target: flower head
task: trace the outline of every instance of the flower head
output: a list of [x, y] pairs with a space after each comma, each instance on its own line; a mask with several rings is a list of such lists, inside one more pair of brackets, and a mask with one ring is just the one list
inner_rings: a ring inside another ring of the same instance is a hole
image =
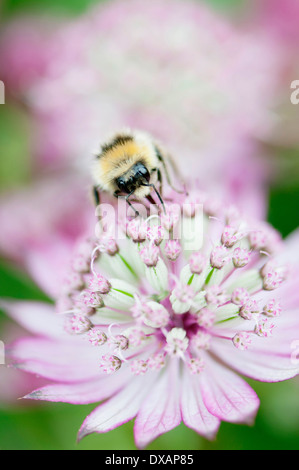
[[[32, 348], [35, 340], [31, 340], [29, 357], [25, 344], [16, 344], [13, 354], [29, 372], [40, 373], [59, 383], [50, 385], [31, 393], [28, 398], [85, 403], [95, 402], [110, 398], [87, 417], [79, 433], [80, 438], [92, 432], [104, 432], [136, 416], [135, 431], [137, 445], [142, 447], [161, 433], [171, 429], [183, 419], [186, 424], [210, 439], [215, 434], [221, 420], [236, 422], [248, 422], [255, 416], [259, 403], [256, 393], [230, 369], [266, 382], [295, 376], [299, 369], [283, 354], [279, 360], [282, 366], [276, 366], [278, 346], [285, 352], [287, 338], [291, 339], [293, 332], [292, 324], [298, 324], [298, 319], [289, 314], [290, 302], [281, 302], [281, 292], [287, 291], [289, 280], [281, 252], [266, 254], [258, 245], [254, 249], [250, 234], [256, 230], [260, 231], [260, 224], [242, 217], [242, 236], [230, 243], [223, 237], [228, 217], [227, 209], [222, 209], [214, 219], [204, 210], [203, 219], [204, 234], [203, 245], [187, 251], [184, 239], [180, 239], [180, 253], [179, 257], [168, 256], [173, 227], [160, 232], [161, 239], [157, 245], [152, 237], [142, 237], [144, 241], [136, 241], [135, 230], [127, 231], [127, 224], [121, 224], [125, 235], [115, 241], [110, 233], [110, 241], [118, 245], [118, 251], [103, 250], [103, 238], [93, 240], [85, 254], [90, 263], [88, 272], [80, 272], [80, 282], [70, 282], [67, 276], [57, 302], [60, 306], [67, 299], [65, 314], [52, 315], [50, 320], [56, 339], [37, 341], [35, 362]], [[266, 280], [275, 265], [281, 276], [276, 289], [269, 290]], [[156, 218], [142, 219], [143, 234], [156, 233], [153, 222], [159, 224]], [[250, 262], [236, 266], [234, 258], [239, 248], [238, 254], [250, 251]], [[190, 227], [193, 211], [185, 213], [181, 213], [181, 224]], [[190, 413], [190, 402], [197, 408], [196, 414]], [[281, 249], [281, 243], [276, 243], [276, 248]], [[147, 426], [150, 417], [152, 425]], [[232, 407], [231, 402], [239, 404]]]

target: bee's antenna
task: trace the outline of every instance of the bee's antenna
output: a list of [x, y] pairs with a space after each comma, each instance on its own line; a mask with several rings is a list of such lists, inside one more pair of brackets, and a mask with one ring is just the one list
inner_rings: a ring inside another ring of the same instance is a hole
[[146, 186], [151, 187], [153, 188], [155, 192], [158, 197], [161, 204], [163, 208], [164, 214], [166, 214], [166, 211], [164, 202], [159, 192], [156, 188], [154, 184], [152, 183], [142, 183], [142, 186]]

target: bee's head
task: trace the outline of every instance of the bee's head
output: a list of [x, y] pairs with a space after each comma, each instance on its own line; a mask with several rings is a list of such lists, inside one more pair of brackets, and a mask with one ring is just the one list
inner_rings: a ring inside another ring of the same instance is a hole
[[148, 170], [142, 162], [138, 162], [132, 166], [128, 171], [116, 179], [116, 183], [118, 187], [121, 192], [127, 194], [131, 194], [138, 188], [146, 183], [148, 183], [150, 179], [150, 174]]

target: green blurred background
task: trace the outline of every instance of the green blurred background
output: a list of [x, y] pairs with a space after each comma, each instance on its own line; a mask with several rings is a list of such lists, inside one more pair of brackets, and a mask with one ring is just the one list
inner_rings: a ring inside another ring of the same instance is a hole
[[[207, 449], [299, 449], [299, 382], [297, 378], [283, 383], [267, 384], [249, 381], [260, 397], [261, 405], [255, 425], [251, 427], [222, 423], [217, 439], [212, 442], [208, 442], [183, 425], [157, 439], [150, 445], [149, 449], [163, 450], [178, 449], [184, 450]], [[9, 450], [18, 449], [82, 449], [135, 449], [132, 422], [106, 434], [89, 436], [76, 445], [76, 434], [86, 415], [93, 409], [94, 405], [83, 406], [60, 404], [40, 403], [33, 406], [24, 405], [20, 402], [17, 406], [0, 403], [0, 448]], [[0, 107], [0, 181], [1, 191], [11, 188], [15, 188], [30, 181], [31, 167], [29, 134], [31, 124], [21, 110], [9, 102]], [[285, 237], [299, 225], [298, 209], [299, 205], [299, 183], [298, 166], [293, 162], [298, 162], [298, 149], [284, 149], [276, 148], [271, 151], [279, 159], [283, 158], [288, 164], [284, 168], [292, 168], [291, 172], [286, 171], [282, 176], [270, 189], [268, 219]], [[0, 13], [4, 22], [21, 12], [28, 11], [45, 11], [61, 15], [78, 15], [99, 0], [10, 0], [2, 0]], [[5, 260], [0, 261], [0, 296], [21, 299], [36, 299], [47, 300], [44, 295], [25, 274]], [[240, 15], [246, 6], [246, 0], [205, 0], [224, 15]], [[5, 326], [11, 321], [1, 311], [0, 318], [0, 327]]]

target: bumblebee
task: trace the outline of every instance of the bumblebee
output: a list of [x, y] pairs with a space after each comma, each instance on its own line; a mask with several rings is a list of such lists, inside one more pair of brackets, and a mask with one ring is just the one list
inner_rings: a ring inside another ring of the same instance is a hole
[[[101, 146], [100, 153], [96, 155], [93, 167], [93, 178], [95, 183], [94, 190], [95, 205], [99, 205], [99, 191], [104, 191], [116, 197], [123, 197], [126, 201], [133, 209], [138, 216], [138, 213], [132, 205], [129, 198], [132, 196], [138, 199], [147, 198], [151, 203], [155, 203], [151, 195], [152, 190], [155, 192], [164, 210], [164, 203], [162, 197], [162, 169], [165, 174], [168, 184], [172, 187], [168, 171], [165, 163], [166, 155], [159, 145], [146, 133], [138, 131], [134, 132], [130, 131], [124, 131], [115, 135], [109, 140]], [[156, 189], [158, 183], [160, 192]]]

